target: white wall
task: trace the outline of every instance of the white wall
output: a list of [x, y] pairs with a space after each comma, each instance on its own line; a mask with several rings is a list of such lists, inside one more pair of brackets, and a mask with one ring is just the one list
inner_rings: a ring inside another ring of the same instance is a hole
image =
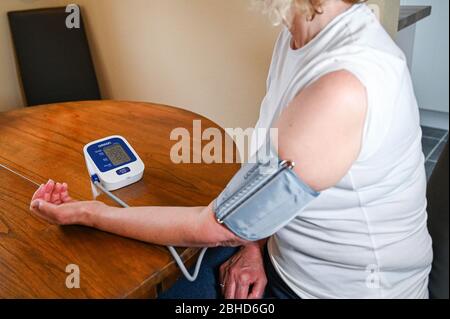
[[415, 43], [412, 58], [412, 73], [414, 81], [416, 94], [421, 108], [423, 109], [449, 113], [449, 6], [449, 1], [445, 0], [402, 0], [401, 5], [432, 5], [432, 15], [424, 20], [418, 22], [416, 28]]

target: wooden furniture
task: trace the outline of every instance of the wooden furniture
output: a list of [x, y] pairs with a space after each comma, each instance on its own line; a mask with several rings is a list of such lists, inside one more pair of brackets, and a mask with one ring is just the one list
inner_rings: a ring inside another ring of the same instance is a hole
[[[82, 200], [92, 200], [88, 175], [86, 171], [82, 148], [88, 142], [114, 134], [122, 135], [128, 139], [147, 165], [143, 181], [114, 193], [133, 206], [206, 206], [216, 197], [239, 168], [238, 164], [173, 164], [170, 158], [170, 151], [176, 141], [170, 141], [170, 132], [179, 126], [188, 129], [192, 135], [193, 120], [202, 120], [202, 128], [217, 127], [214, 123], [198, 115], [177, 108], [143, 103], [98, 101], [59, 104], [19, 110], [0, 114], [0, 298], [142, 298], [155, 297], [175, 281], [180, 273], [166, 248], [127, 239], [95, 230], [77, 226], [61, 227], [49, 225], [31, 215], [28, 210], [30, 198], [39, 184], [51, 179], [68, 183], [73, 197]], [[65, 284], [68, 275], [65, 271], [68, 264], [76, 264], [80, 267], [81, 289], [68, 289]], [[191, 263], [195, 260], [197, 249], [180, 249], [183, 259]], [[114, 206], [105, 196], [99, 198]]]

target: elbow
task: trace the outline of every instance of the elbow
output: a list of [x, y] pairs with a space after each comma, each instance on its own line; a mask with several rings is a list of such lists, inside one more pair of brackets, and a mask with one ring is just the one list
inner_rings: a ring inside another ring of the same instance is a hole
[[215, 215], [212, 211], [211, 207], [208, 207], [207, 211], [203, 215], [199, 224], [199, 227], [196, 228], [194, 236], [196, 237], [195, 242], [200, 246], [205, 246], [210, 248], [221, 247], [237, 247], [245, 245], [249, 243], [249, 242], [237, 236], [223, 225], [219, 224], [215, 217]]
[[215, 247], [236, 247], [245, 246], [251, 243], [237, 236], [230, 231], [225, 227], [223, 226], [219, 226], [223, 228], [224, 234], [223, 238], [221, 238], [217, 241], [215, 243]]
[[225, 232], [229, 232], [230, 233], [227, 237], [218, 238], [211, 244], [210, 248], [217, 247], [236, 247], [245, 246], [249, 244], [250, 244], [250, 242], [240, 238], [237, 236], [228, 231], [224, 226]]
[[212, 248], [215, 247], [238, 247], [250, 244], [249, 242], [237, 236], [227, 228], [223, 225], [219, 224], [218, 222], [214, 220], [214, 225], [210, 225], [210, 232], [208, 232], [208, 247]]

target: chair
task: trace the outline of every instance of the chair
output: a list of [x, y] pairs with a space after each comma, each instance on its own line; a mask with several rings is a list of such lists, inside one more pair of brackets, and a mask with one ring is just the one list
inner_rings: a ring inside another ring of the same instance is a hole
[[8, 15], [12, 37], [16, 52], [17, 60], [27, 105], [30, 106], [70, 101], [93, 100], [101, 99], [99, 88], [83, 23], [80, 16], [81, 23], [79, 29], [70, 29], [66, 27], [66, 19], [69, 14], [65, 12], [65, 7], [9, 12]]
[[430, 298], [435, 299], [449, 299], [449, 146], [448, 143], [437, 165], [429, 182], [427, 195], [428, 201], [428, 209], [429, 219], [428, 226], [433, 242], [434, 259], [429, 284]]

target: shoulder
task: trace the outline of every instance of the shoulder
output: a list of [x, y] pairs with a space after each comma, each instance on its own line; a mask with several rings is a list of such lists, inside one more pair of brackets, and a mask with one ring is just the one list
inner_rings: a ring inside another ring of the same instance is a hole
[[276, 125], [278, 132], [278, 146], [280, 157], [284, 159], [295, 160], [300, 177], [312, 187], [318, 190], [323, 190], [333, 186], [342, 179], [357, 158], [360, 152], [367, 109], [367, 97], [365, 88], [361, 81], [349, 71], [341, 70], [324, 75], [319, 79], [301, 91], [298, 95], [282, 113]]
[[[359, 120], [365, 116], [367, 108], [367, 93], [366, 88], [360, 79], [348, 70], [339, 70], [324, 75], [305, 88], [295, 97], [286, 110], [293, 118], [302, 117], [307, 115], [317, 123], [323, 123], [329, 120], [333, 121], [333, 126], [338, 125], [344, 125], [350, 121], [355, 120]], [[338, 118], [343, 122], [336, 122]]]
[[324, 101], [324, 97], [332, 97], [332, 103], [324, 103], [330, 107], [343, 106], [347, 105], [360, 106], [364, 104], [367, 97], [366, 87], [357, 75], [347, 70], [342, 69], [324, 75], [301, 91], [296, 98], [300, 100], [305, 97], [309, 97], [320, 104]]

